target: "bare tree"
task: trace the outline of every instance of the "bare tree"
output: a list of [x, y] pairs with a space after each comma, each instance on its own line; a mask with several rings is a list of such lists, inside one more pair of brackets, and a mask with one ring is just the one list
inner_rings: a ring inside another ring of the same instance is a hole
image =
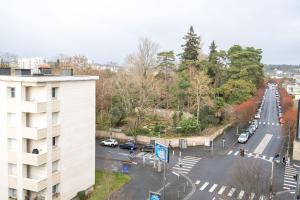
[[232, 177], [233, 177], [229, 184], [236, 188], [238, 188], [245, 191], [245, 194], [248, 199], [252, 198], [251, 197], [251, 193], [253, 193], [257, 196], [259, 196], [264, 195], [265, 197], [269, 196], [270, 192], [270, 171], [269, 171], [262, 165], [261, 161], [250, 159], [243, 159], [242, 161], [240, 160], [235, 163], [232, 173]]

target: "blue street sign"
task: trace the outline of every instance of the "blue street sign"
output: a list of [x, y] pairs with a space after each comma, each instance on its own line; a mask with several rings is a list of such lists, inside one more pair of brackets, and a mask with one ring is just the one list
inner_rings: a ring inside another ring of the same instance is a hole
[[161, 197], [159, 193], [150, 192], [150, 200], [161, 200]]
[[169, 150], [167, 146], [157, 143], [155, 143], [155, 156], [160, 159], [160, 160], [165, 162], [169, 162]]
[[122, 167], [122, 172], [124, 173], [128, 173], [129, 171], [129, 166], [127, 164], [123, 164]]

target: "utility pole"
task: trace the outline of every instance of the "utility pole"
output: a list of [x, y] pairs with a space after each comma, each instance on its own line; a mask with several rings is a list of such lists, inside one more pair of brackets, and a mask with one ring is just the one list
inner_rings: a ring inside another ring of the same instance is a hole
[[273, 188], [273, 182], [274, 168], [274, 163], [272, 160], [271, 165], [272, 163], [271, 167], [271, 171], [270, 182], [270, 197], [268, 198], [272, 199], [273, 195], [272, 196]]

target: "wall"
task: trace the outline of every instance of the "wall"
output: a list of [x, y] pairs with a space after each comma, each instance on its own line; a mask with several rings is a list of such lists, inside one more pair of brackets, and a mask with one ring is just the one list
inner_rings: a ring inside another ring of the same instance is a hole
[[60, 102], [60, 107], [59, 120], [61, 124], [60, 144], [61, 152], [61, 157], [59, 165], [59, 169], [61, 172], [61, 184], [60, 182], [61, 200], [67, 200], [72, 199], [79, 191], [84, 190], [94, 185], [95, 173], [95, 81], [75, 81], [71, 82], [60, 82], [59, 95], [58, 99]]
[[[150, 140], [154, 140], [160, 143], [167, 145], [168, 145], [170, 141], [173, 147], [178, 147], [179, 145], [179, 139], [186, 139], [187, 141], [188, 146], [195, 146], [204, 145], [206, 140], [213, 140], [217, 137], [223, 133], [224, 129], [232, 125], [230, 124], [227, 125], [221, 128], [209, 136], [196, 136], [190, 137], [170, 138], [162, 138], [154, 137], [142, 136], [140, 135], [136, 137], [136, 142], [143, 144], [151, 143], [150, 142]], [[112, 132], [112, 133], [104, 131], [96, 131], [96, 137], [103, 138], [107, 138], [111, 137], [123, 141], [130, 139], [133, 141], [134, 137], [130, 136], [127, 136], [123, 133]]]

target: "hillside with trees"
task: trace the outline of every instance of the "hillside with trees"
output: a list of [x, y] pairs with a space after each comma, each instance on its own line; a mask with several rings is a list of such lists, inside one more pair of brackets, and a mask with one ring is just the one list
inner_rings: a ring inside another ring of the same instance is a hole
[[201, 37], [197, 35], [192, 26], [183, 38], [182, 51], [178, 56], [171, 50], [159, 51], [158, 44], [147, 38], [143, 38], [138, 41], [137, 50], [127, 57], [125, 68], [116, 72], [96, 70], [89, 68], [76, 68], [75, 73], [80, 74], [99, 74], [100, 79], [97, 83], [97, 129], [121, 128], [126, 134], [133, 135], [141, 134], [148, 135], [189, 135], [202, 134], [206, 129], [219, 126], [229, 121], [235, 106], [252, 98], [257, 95], [257, 89], [263, 85], [263, 77], [262, 50], [251, 47], [243, 47], [235, 45], [226, 50], [219, 50], [216, 43], [212, 41], [209, 54], [205, 55], [202, 51], [202, 44]]

